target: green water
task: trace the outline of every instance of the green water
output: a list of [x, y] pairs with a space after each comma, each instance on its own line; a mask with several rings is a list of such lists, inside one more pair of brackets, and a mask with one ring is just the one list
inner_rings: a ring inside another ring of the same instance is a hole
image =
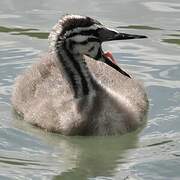
[[[180, 62], [180, 2], [177, 0], [170, 1], [166, 0], [153, 1], [143, 0], [121, 0], [117, 1], [101, 0], [97, 1], [93, 0], [84, 1], [76, 0], [50, 0], [29, 1], [19, 0], [1, 0], [0, 3], [0, 180], [18, 179], [69, 180], [109, 180], [140, 179], [180, 180], [180, 174]], [[61, 16], [67, 13], [71, 13], [87, 15], [95, 18], [112, 28], [116, 28], [118, 31], [137, 34], [147, 35], [149, 39], [113, 42], [110, 42], [103, 45], [104, 50], [109, 50], [113, 52], [114, 56], [122, 67], [144, 82], [150, 102], [150, 108], [146, 127], [140, 132], [134, 132], [123, 136], [111, 137], [64, 137], [60, 135], [45, 132], [17, 119], [13, 114], [10, 100], [13, 83], [16, 76], [33, 63], [37, 61], [37, 57], [42, 53], [47, 51], [48, 44], [47, 39], [49, 31]]]

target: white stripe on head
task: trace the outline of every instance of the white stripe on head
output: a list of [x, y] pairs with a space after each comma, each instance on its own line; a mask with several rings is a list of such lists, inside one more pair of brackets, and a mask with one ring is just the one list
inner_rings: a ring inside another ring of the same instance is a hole
[[87, 35], [89, 36], [86, 35], [82, 35], [78, 34], [74, 36], [68, 39], [71, 40], [75, 42], [80, 43], [85, 41], [89, 38], [95, 38], [97, 37], [90, 35], [91, 36]]
[[77, 15], [67, 15], [63, 17], [63, 21], [65, 21], [69, 19], [85, 19], [86, 17], [85, 16]]
[[[62, 25], [61, 27], [60, 22], [58, 22], [53, 28], [49, 35], [49, 43], [50, 51], [54, 51], [55, 45], [56, 42], [59, 35], [62, 30]], [[78, 27], [72, 30], [67, 31], [64, 35], [68, 37], [70, 34], [77, 33], [77, 34], [81, 32], [81, 31], [96, 30], [100, 27], [100, 25], [94, 24], [93, 25], [86, 27]], [[76, 16], [80, 18], [82, 16]], [[76, 38], [78, 37], [74, 38], [77, 40]]]
[[[70, 46], [70, 43], [68, 42], [73, 41], [74, 42], [73, 46], [70, 50], [75, 54], [83, 54], [81, 55], [85, 54], [88, 55], [92, 57], [96, 57], [97, 54], [100, 46], [100, 44], [97, 38], [97, 41], [93, 41], [88, 42], [88, 38], [94, 38], [96, 40], [95, 38], [96, 38], [95, 36], [91, 36], [81, 35], [77, 34], [79, 35], [76, 35], [72, 37], [67, 40], [68, 43]], [[87, 40], [87, 43], [86, 44], [82, 44], [80, 43], [86, 42]], [[92, 47], [94, 49], [90, 51], [89, 51]], [[71, 40], [69, 41], [68, 40]]]
[[75, 33], [80, 33], [81, 31], [92, 30], [96, 30], [101, 27], [99, 26], [101, 25], [94, 24], [93, 25], [86, 27], [77, 27], [71, 30], [67, 31], [66, 30], [65, 36], [67, 36], [67, 38], [70, 34]]
[[[73, 50], [72, 50], [74, 54], [80, 54], [84, 55], [85, 54], [90, 56], [91, 57], [95, 57], [97, 54], [99, 49], [99, 45], [100, 46], [98, 42], [90, 42], [86, 45], [78, 44], [74, 45]], [[90, 50], [93, 46], [94, 47], [93, 51], [89, 52], [89, 48]]]

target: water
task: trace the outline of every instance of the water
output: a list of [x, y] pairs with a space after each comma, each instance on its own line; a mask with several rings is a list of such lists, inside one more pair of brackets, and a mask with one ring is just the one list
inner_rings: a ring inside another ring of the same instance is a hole
[[[65, 0], [37, 1], [9, 0], [1, 0], [0, 5], [0, 179], [28, 179], [81, 180], [85, 179], [94, 180], [149, 179], [176, 180], [180, 179], [180, 131], [180, 55], [180, 4], [178, 0], [169, 1], [167, 0], [152, 1], [144, 0], [125, 0], [117, 1], [101, 0], [97, 1], [93, 0], [85, 1], [75, 0], [63, 1]], [[73, 13], [91, 16], [99, 20], [105, 24], [120, 31], [130, 33], [147, 35], [149, 39], [105, 43], [103, 46], [105, 50], [111, 50], [116, 58], [123, 68], [131, 72], [145, 83], [146, 88], [150, 102], [150, 107], [147, 124], [143, 131], [131, 133], [120, 137], [64, 137], [60, 135], [45, 132], [17, 119], [13, 116], [10, 98], [12, 87], [15, 77], [19, 74], [26, 68], [36, 61], [39, 54], [47, 50], [47, 39], [48, 33], [51, 28], [56, 22], [60, 16], [67, 13]]]

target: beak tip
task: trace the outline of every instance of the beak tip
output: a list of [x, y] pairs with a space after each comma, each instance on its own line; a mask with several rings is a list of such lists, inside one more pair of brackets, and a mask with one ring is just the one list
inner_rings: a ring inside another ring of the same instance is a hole
[[148, 37], [144, 35], [140, 35], [139, 38], [148, 38]]
[[149, 38], [147, 36], [143, 35], [131, 35], [130, 34], [129, 39], [140, 39]]
[[130, 34], [122, 33], [118, 33], [114, 39], [111, 40], [123, 40], [136, 39], [140, 39], [149, 38], [147, 36], [143, 35], [138, 35]]

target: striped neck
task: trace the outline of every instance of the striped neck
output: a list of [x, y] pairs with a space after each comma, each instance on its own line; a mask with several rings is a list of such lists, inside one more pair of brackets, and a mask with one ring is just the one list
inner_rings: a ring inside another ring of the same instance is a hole
[[70, 84], [70, 85], [74, 92], [74, 96], [75, 98], [79, 98], [87, 95], [94, 91], [95, 83], [95, 81], [92, 76], [88, 68], [84, 59], [83, 55], [78, 54], [74, 54], [69, 48], [68, 42], [64, 41], [57, 41], [56, 44], [56, 51], [58, 59], [64, 71], [64, 74]]

